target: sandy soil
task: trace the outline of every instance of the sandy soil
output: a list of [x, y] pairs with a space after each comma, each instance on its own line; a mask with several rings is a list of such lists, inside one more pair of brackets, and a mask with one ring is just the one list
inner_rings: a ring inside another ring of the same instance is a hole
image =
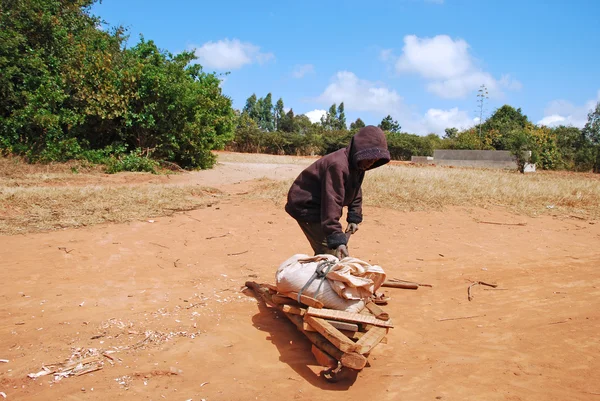
[[[214, 170], [168, 178], [223, 188], [229, 195], [211, 207], [154, 220], [0, 238], [0, 360], [0, 390], [11, 400], [280, 400], [285, 399], [304, 400], [595, 400], [600, 399], [600, 252], [600, 222], [546, 217], [533, 219], [496, 210], [456, 208], [434, 213], [406, 213], [366, 207], [365, 221], [349, 245], [352, 255], [383, 266], [389, 276], [433, 285], [415, 291], [389, 289], [390, 302], [387, 308], [397, 326], [388, 335], [388, 344], [380, 344], [370, 356], [370, 366], [361, 371], [355, 381], [330, 384], [321, 379], [308, 342], [284, 317], [261, 306], [251, 294], [242, 290], [245, 280], [273, 283], [276, 266], [295, 253], [309, 253], [309, 245], [292, 219], [272, 203], [244, 200], [243, 194], [252, 185], [247, 181], [265, 176], [287, 178], [295, 176], [302, 165], [243, 165], [228, 163]], [[103, 370], [54, 382], [51, 375], [32, 380], [26, 374], [40, 371], [44, 364], [62, 362], [79, 348], [113, 349], [114, 366], [106, 358]], [[467, 301], [467, 286], [476, 280], [498, 283], [498, 289], [473, 288], [474, 300]], [[521, 225], [485, 224], [480, 221], [496, 223], [525, 223]]]

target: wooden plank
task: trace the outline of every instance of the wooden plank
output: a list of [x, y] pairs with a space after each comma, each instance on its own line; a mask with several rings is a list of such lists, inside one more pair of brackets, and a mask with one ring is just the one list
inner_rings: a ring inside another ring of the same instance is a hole
[[273, 302], [280, 305], [286, 304], [294, 306], [300, 306], [300, 305], [296, 300], [281, 294], [273, 294], [272, 297]]
[[389, 329], [382, 327], [374, 327], [365, 333], [355, 344], [356, 348], [355, 347], [356, 352], [362, 354], [369, 353], [374, 347], [380, 343], [383, 338], [387, 335]]
[[333, 344], [337, 348], [344, 352], [353, 352], [355, 348], [355, 343], [341, 333], [335, 328], [325, 320], [317, 317], [309, 316], [305, 316], [304, 320], [314, 328], [323, 336]]
[[[305, 305], [315, 308], [320, 309], [324, 307], [323, 303], [313, 298], [309, 297], [305, 295], [301, 295], [300, 298], [300, 302]], [[298, 293], [294, 292], [290, 292], [286, 293], [283, 293], [284, 295], [293, 299], [296, 300], [298, 299]]]
[[320, 366], [328, 367], [333, 368], [338, 366], [338, 361], [334, 358], [322, 350], [317, 347], [313, 344], [311, 348], [311, 350], [316, 359]]
[[300, 308], [294, 306], [286, 305], [281, 305], [281, 310], [286, 313], [291, 313], [297, 315], [303, 316], [306, 312], [306, 309]]
[[366, 304], [366, 308], [377, 318], [386, 321], [390, 319], [389, 314], [373, 302], [369, 302]]
[[[356, 324], [344, 322], [335, 321], [331, 320], [325, 320], [329, 323], [334, 327], [340, 331], [355, 332], [359, 331], [358, 330], [358, 325]], [[311, 326], [305, 322], [304, 326], [304, 330], [311, 331], [317, 331]]]
[[378, 319], [371, 315], [366, 315], [337, 310], [327, 309], [320, 309], [309, 307], [306, 315], [327, 319], [330, 319], [349, 322], [356, 323], [371, 324], [375, 326], [386, 327], [393, 328], [392, 320], [385, 321]]
[[355, 352], [348, 353], [344, 353], [334, 346], [325, 338], [320, 334], [316, 332], [311, 332], [303, 330], [303, 320], [301, 316], [290, 314], [285, 314], [286, 317], [296, 325], [296, 326], [312, 343], [325, 352], [341, 362], [343, 366], [354, 369], [359, 370], [363, 369], [367, 363], [367, 358], [362, 355]]
[[334, 327], [339, 330], [343, 330], [347, 331], [356, 332], [358, 331], [358, 325], [354, 323], [343, 322], [331, 320], [325, 320]]

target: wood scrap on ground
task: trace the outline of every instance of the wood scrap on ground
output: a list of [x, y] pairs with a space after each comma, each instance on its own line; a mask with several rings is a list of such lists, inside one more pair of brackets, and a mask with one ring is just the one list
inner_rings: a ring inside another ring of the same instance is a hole
[[483, 285], [495, 288], [499, 285], [495, 284], [492, 284], [481, 281], [476, 281], [478, 282], [473, 282], [468, 288], [468, 299], [470, 302], [473, 298], [472, 294], [471, 293], [471, 288], [477, 285]]

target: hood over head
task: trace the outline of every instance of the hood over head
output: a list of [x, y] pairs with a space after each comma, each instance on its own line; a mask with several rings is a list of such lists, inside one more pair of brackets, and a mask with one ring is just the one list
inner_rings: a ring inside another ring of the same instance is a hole
[[388, 150], [386, 138], [384, 133], [380, 128], [373, 126], [366, 126], [358, 131], [353, 137], [349, 146], [349, 158], [350, 163], [353, 168], [358, 168], [358, 162], [362, 160], [377, 160], [368, 170], [384, 165], [390, 161], [390, 154]]

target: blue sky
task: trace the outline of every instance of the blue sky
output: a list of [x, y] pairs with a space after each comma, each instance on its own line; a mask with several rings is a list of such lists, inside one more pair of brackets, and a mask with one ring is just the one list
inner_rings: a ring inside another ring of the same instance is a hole
[[332, 104], [344, 101], [348, 124], [359, 116], [368, 124], [377, 124], [390, 113], [406, 131], [422, 134], [443, 132], [446, 127], [465, 127], [473, 124], [477, 114], [477, 90], [484, 83], [491, 94], [486, 106], [487, 116], [504, 103], [520, 108], [535, 123], [583, 126], [588, 112], [600, 99], [600, 1], [456, 0], [336, 1], [206, 1], [104, 0], [91, 10], [111, 25], [124, 25], [131, 33], [130, 45], [135, 44], [140, 34], [155, 41], [159, 47], [174, 53], [194, 48], [205, 71], [230, 72], [222, 84], [224, 93], [233, 99], [234, 107], [242, 108], [247, 97], [254, 93], [260, 98], [271, 91], [274, 99], [283, 98], [286, 107], [315, 118]]

